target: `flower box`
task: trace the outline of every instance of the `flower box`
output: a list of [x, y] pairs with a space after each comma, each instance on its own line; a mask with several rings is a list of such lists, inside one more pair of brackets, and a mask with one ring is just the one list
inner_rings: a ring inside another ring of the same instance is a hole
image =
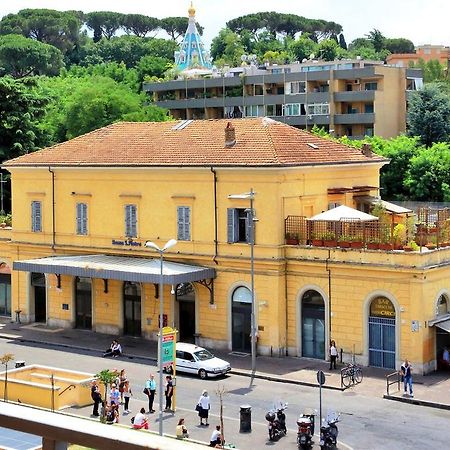
[[363, 242], [361, 241], [355, 241], [350, 243], [350, 247], [356, 249], [362, 249], [363, 247]]
[[312, 245], [315, 246], [323, 246], [323, 240], [321, 239], [312, 239]]
[[337, 240], [323, 240], [323, 245], [326, 247], [337, 247]]

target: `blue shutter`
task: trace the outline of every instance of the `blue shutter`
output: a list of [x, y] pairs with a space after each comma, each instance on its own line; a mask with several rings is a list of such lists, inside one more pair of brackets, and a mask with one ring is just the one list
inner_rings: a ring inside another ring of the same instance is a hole
[[190, 207], [180, 206], [177, 209], [177, 230], [178, 240], [190, 240]]
[[137, 237], [137, 209], [136, 205], [131, 205], [131, 220], [132, 226], [131, 231], [132, 229], [132, 233], [131, 237]]
[[42, 221], [41, 206], [41, 202], [39, 201], [33, 201], [31, 207], [32, 205], [32, 231], [35, 232], [41, 232], [42, 230]]
[[184, 240], [184, 216], [183, 211], [184, 207], [178, 205], [177, 210], [177, 234], [178, 240]]
[[238, 210], [235, 208], [228, 208], [227, 211], [227, 242], [229, 243], [233, 243], [238, 241]]
[[[246, 242], [250, 244], [251, 242], [250, 235], [251, 237], [251, 229], [250, 214], [250, 210], [247, 211], [246, 220]], [[253, 234], [254, 232], [253, 239], [253, 245], [255, 241], [255, 226], [254, 228], [255, 222], [253, 222]], [[257, 216], [256, 215], [254, 208], [253, 211], [253, 218]]]
[[82, 206], [82, 234], [87, 235], [87, 219], [88, 221], [87, 212], [87, 204], [83, 203]]
[[137, 237], [137, 209], [136, 205], [125, 205], [125, 236], [128, 237]]
[[82, 205], [81, 203], [77, 203], [76, 206], [76, 232], [78, 235], [82, 234], [82, 230], [81, 219], [82, 221], [81, 214]]

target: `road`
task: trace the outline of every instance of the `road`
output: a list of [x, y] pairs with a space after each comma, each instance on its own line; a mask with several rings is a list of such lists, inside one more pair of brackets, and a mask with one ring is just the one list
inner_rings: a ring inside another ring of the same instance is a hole
[[[175, 415], [165, 414], [164, 421], [165, 432], [174, 434], [176, 423], [179, 417], [184, 417], [193, 438], [208, 441], [213, 427], [218, 421], [219, 406], [216, 391], [221, 386], [227, 392], [224, 398], [225, 432], [226, 439], [242, 450], [261, 448], [269, 446], [283, 450], [296, 449], [296, 416], [306, 408], [319, 409], [319, 389], [256, 379], [253, 387], [249, 387], [250, 378], [233, 375], [215, 380], [209, 379], [204, 381], [188, 375], [178, 375], [177, 380], [177, 410]], [[339, 434], [340, 448], [396, 450], [400, 448], [416, 449], [447, 448], [450, 437], [449, 421], [450, 411], [429, 408], [360, 395], [356, 389], [343, 392], [323, 390], [323, 416], [329, 410], [340, 412]], [[156, 367], [146, 361], [138, 360], [105, 359], [96, 353], [72, 351], [55, 347], [44, 347], [0, 339], [0, 355], [7, 352], [13, 353], [16, 359], [25, 360], [28, 365], [34, 363], [94, 373], [107, 368], [125, 368], [134, 393], [131, 403], [132, 414], [146, 404], [142, 390], [149, 373], [156, 373]], [[267, 442], [267, 424], [263, 416], [273, 403], [281, 400], [290, 403], [286, 412], [288, 435], [275, 443]], [[194, 408], [203, 389], [207, 389], [210, 394], [212, 406], [209, 430], [199, 426]], [[252, 433], [239, 433], [239, 407], [242, 403], [252, 405]], [[90, 415], [90, 408], [68, 411], [75, 414]], [[151, 416], [151, 429], [157, 430], [157, 414]], [[128, 417], [121, 417], [123, 423], [129, 423]]]

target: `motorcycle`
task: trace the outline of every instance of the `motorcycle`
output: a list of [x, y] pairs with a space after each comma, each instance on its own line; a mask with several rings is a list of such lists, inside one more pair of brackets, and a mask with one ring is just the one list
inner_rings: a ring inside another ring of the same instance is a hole
[[285, 436], [287, 434], [286, 421], [286, 417], [284, 411], [287, 407], [287, 403], [281, 404], [276, 408], [272, 409], [267, 412], [265, 417], [268, 422], [269, 441], [273, 441], [278, 440], [281, 436]]
[[315, 414], [307, 413], [303, 413], [298, 417], [297, 422], [298, 428], [297, 439], [298, 449], [308, 449], [312, 448], [313, 442], [312, 440], [314, 435], [315, 418]]
[[336, 423], [339, 422], [340, 414], [332, 416], [326, 418], [326, 425], [321, 426], [320, 433], [320, 447], [322, 450], [327, 449], [336, 449], [338, 433], [338, 429]]

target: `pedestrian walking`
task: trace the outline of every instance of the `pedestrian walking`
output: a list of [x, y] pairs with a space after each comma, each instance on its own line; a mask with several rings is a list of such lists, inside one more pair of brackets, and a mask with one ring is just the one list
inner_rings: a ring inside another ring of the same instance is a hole
[[172, 409], [173, 386], [172, 376], [168, 375], [167, 377], [166, 375], [165, 395], [166, 402], [165, 409], [167, 411], [171, 411]]
[[128, 414], [129, 412], [130, 414], [129, 407], [129, 402], [132, 395], [133, 395], [131, 389], [130, 385], [128, 380], [124, 382], [123, 390], [124, 404], [124, 413]]
[[[210, 398], [206, 390], [203, 390], [202, 394], [199, 399], [198, 402], [198, 413], [200, 420], [200, 426], [205, 425], [205, 426], [209, 426], [208, 419], [210, 407]], [[205, 424], [203, 424], [203, 420], [205, 420]]]
[[407, 389], [409, 386], [409, 393], [410, 397], [414, 397], [413, 393], [412, 382], [412, 366], [406, 358], [403, 364], [402, 364], [400, 372], [402, 376], [404, 384], [404, 394], [407, 394]]
[[91, 397], [94, 402], [93, 410], [92, 415], [96, 417], [100, 416], [99, 415], [99, 405], [103, 403], [102, 400], [100, 391], [97, 380], [94, 380], [91, 385]]
[[126, 381], [128, 381], [125, 369], [122, 369], [119, 374], [118, 379], [118, 386], [120, 394], [120, 400], [122, 404], [124, 400], [124, 386]]
[[146, 382], [144, 390], [144, 392], [148, 397], [148, 403], [149, 407], [148, 412], [150, 413], [154, 413], [153, 405], [156, 392], [156, 383], [154, 379], [154, 375], [150, 374], [149, 378]]
[[330, 365], [329, 370], [332, 370], [334, 365], [334, 369], [336, 369], [336, 362], [338, 354], [337, 347], [336, 349], [336, 344], [334, 340], [332, 340], [330, 344], [329, 354], [330, 358]]
[[180, 418], [178, 422], [178, 424], [176, 428], [176, 435], [177, 439], [182, 439], [189, 438], [189, 434], [187, 429], [185, 425], [185, 420], [184, 418]]

